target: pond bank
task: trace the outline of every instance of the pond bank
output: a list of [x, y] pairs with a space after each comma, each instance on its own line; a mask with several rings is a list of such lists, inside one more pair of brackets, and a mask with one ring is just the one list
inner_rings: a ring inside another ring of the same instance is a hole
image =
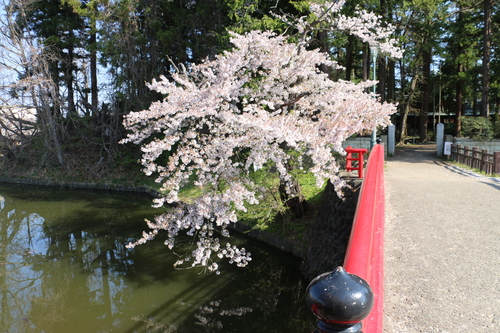
[[144, 193], [152, 197], [159, 197], [160, 193], [153, 189], [146, 186], [130, 186], [124, 185], [102, 184], [85, 183], [75, 182], [62, 182], [39, 179], [27, 178], [0, 177], [0, 183], [9, 183], [14, 184], [33, 185], [46, 186], [58, 188], [71, 189], [84, 189], [107, 190], [129, 192], [135, 192]]

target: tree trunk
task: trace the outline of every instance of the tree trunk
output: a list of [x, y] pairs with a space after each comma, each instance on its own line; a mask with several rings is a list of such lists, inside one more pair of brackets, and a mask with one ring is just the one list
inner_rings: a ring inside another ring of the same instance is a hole
[[351, 81], [352, 77], [353, 67], [354, 57], [353, 52], [355, 45], [355, 41], [356, 41], [353, 35], [349, 35], [348, 40], [348, 42], [346, 50], [346, 61], [345, 65], [346, 71], [346, 78], [344, 78], [348, 81]]
[[[380, 97], [381, 102], [386, 102], [386, 87], [387, 65], [387, 58], [381, 55], [378, 59], [377, 78], [379, 82], [378, 85], [378, 93]], [[385, 0], [379, 0], [379, 10], [381, 17], [387, 17], [387, 9]]]
[[[319, 41], [321, 46], [320, 49], [321, 52], [328, 53], [329, 55], [329, 50], [327, 40], [327, 32], [322, 30], [317, 33], [317, 37]], [[324, 64], [322, 64], [319, 66], [321, 71], [328, 74], [330, 76], [331, 72], [329, 68]]]
[[[73, 72], [75, 55], [74, 53], [74, 49], [71, 45], [68, 49], [68, 55], [65, 61], [67, 61], [65, 70], [67, 94], [67, 114], [69, 119], [76, 115], [77, 111], [76, 110], [75, 98], [74, 87], [74, 76]], [[70, 38], [74, 37], [72, 32], [70, 30]]]
[[369, 47], [367, 43], [365, 43], [363, 47], [363, 68], [362, 81], [367, 81], [369, 78], [369, 71], [370, 67], [369, 56]]
[[[307, 203], [303, 194], [302, 195], [301, 187], [297, 180], [293, 177], [287, 181], [283, 179], [280, 174], [280, 182], [279, 191], [280, 197], [285, 207], [288, 207], [296, 218], [301, 218], [308, 209]], [[285, 165], [286, 170], [289, 174], [294, 169], [293, 164], [297, 163], [297, 161], [288, 160]], [[293, 149], [285, 142], [280, 143], [280, 148], [285, 152], [291, 152]]]
[[[456, 104], [455, 108], [456, 116], [455, 135], [460, 138], [461, 130], [461, 118], [463, 110], [462, 110], [463, 88], [463, 84], [462, 80], [458, 79], [456, 83], [456, 87], [455, 96]], [[458, 66], [458, 73], [461, 73], [463, 71], [463, 67], [460, 63]]]
[[383, 57], [379, 57], [378, 64], [378, 69], [377, 78], [379, 82], [378, 85], [378, 93], [380, 96], [381, 103], [386, 101], [386, 82], [387, 66], [386, 57], [381, 56]]
[[[411, 104], [416, 94], [417, 88], [418, 76], [417, 72], [417, 68], [415, 66], [412, 80], [410, 86], [410, 88], [407, 94], [407, 97], [401, 104], [400, 112], [401, 116], [401, 121], [399, 125], [399, 131], [400, 135], [398, 141], [400, 143], [404, 142], [407, 136], [407, 119], [410, 109]], [[405, 74], [403, 70], [401, 73], [402, 81]], [[405, 87], [403, 87], [403, 91], [407, 91]]]
[[491, 0], [484, 0], [484, 29], [483, 44], [482, 79], [482, 95], [481, 116], [488, 118], [489, 116], [489, 96], [490, 84], [489, 80], [490, 76], [490, 55], [491, 51], [492, 11], [492, 5]]
[[[45, 133], [46, 140], [52, 143], [48, 145], [54, 149], [57, 160], [60, 166], [65, 166], [65, 160], [63, 155], [61, 142], [55, 120], [53, 115], [53, 111], [50, 105], [49, 99], [49, 95], [54, 96], [54, 92], [52, 88], [51, 93], [42, 91], [41, 102], [41, 106], [39, 104], [34, 91], [33, 92], [33, 97], [34, 105], [38, 107], [38, 112], [42, 114], [43, 121], [44, 127], [44, 131], [48, 131], [48, 133]], [[52, 104], [56, 104], [55, 102]]]
[[97, 67], [97, 62], [96, 39], [96, 34], [95, 32], [91, 34], [91, 38], [90, 42], [92, 46], [91, 57], [90, 61], [91, 77], [91, 103], [93, 110], [91, 111], [95, 114], [98, 108], [98, 90]]
[[[387, 82], [386, 87], [387, 85], [387, 93], [386, 97], [387, 101], [392, 102], [396, 102], [396, 93], [395, 95], [396, 87], [396, 63], [394, 59], [388, 57], [387, 62]], [[384, 17], [392, 18], [394, 17], [393, 13], [393, 9], [394, 5], [392, 0], [383, 0], [380, 5], [384, 5]]]
[[427, 127], [429, 107], [430, 97], [430, 71], [432, 56], [430, 49], [426, 48], [423, 51], [423, 71], [422, 98], [422, 102], [420, 118], [420, 124], [419, 128], [420, 132], [420, 142], [427, 142]]
[[303, 194], [302, 194], [300, 185], [294, 178], [291, 182], [287, 182], [281, 181], [280, 184], [279, 191], [281, 199], [285, 206], [288, 207], [296, 218], [302, 218], [308, 210], [308, 205]]
[[393, 59], [389, 59], [388, 61], [387, 76], [387, 99], [390, 103], [395, 101], [395, 62]]

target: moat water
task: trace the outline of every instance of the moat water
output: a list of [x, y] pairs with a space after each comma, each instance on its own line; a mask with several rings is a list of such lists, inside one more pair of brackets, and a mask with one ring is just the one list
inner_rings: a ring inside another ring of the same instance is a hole
[[[231, 242], [237, 242], [252, 252], [253, 260], [247, 268], [239, 268], [221, 261], [221, 275], [207, 274], [198, 269], [179, 270], [172, 268], [178, 257], [164, 245], [161, 238], [129, 250], [124, 245], [136, 240], [147, 227], [143, 219], [159, 214], [158, 210], [151, 207], [151, 198], [141, 194], [84, 190], [67, 190], [45, 187], [0, 184], [0, 332], [16, 333], [27, 332], [51, 333], [146, 332], [311, 332], [316, 321], [304, 301], [306, 285], [299, 272], [299, 259], [256, 241], [233, 235]], [[183, 242], [187, 247], [193, 239], [186, 238]]]

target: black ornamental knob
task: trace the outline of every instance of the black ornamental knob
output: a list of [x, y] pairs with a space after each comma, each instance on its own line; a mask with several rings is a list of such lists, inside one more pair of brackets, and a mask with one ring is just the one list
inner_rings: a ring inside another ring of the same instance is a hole
[[318, 319], [317, 323], [318, 329], [314, 332], [322, 332], [326, 333], [335, 332], [343, 332], [348, 333], [361, 332], [361, 322], [370, 312], [373, 306], [374, 300], [373, 292], [367, 282], [361, 278], [355, 275], [346, 272], [343, 268], [339, 266], [333, 271], [322, 274], [312, 280], [307, 289], [306, 294], [306, 300], [311, 309]]

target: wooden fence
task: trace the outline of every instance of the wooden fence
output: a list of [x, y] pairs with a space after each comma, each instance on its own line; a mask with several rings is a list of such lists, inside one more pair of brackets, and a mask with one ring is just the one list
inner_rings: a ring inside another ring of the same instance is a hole
[[477, 169], [482, 171], [488, 174], [500, 174], [500, 152], [489, 153], [488, 150], [480, 150], [480, 148], [453, 144], [451, 148], [451, 156], [453, 160], [466, 165], [471, 168]]

